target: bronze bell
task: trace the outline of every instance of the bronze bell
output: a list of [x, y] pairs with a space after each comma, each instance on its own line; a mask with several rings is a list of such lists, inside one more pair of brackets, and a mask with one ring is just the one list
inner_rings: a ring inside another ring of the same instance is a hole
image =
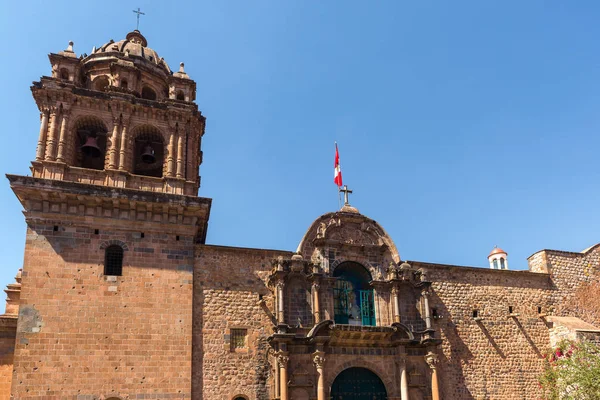
[[81, 151], [88, 156], [92, 157], [93, 158], [97, 158], [101, 156], [102, 152], [97, 143], [97, 137], [95, 136], [89, 135], [86, 140], [86, 143], [81, 147]]
[[150, 143], [148, 143], [144, 150], [144, 151], [141, 156], [142, 161], [147, 164], [153, 164], [156, 160], [154, 149], [152, 147]]

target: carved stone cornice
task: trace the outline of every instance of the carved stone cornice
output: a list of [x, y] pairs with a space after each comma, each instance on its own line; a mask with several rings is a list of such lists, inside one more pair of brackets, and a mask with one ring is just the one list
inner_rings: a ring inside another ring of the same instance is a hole
[[210, 213], [211, 199], [189, 196], [151, 192], [62, 181], [12, 175], [7, 175], [12, 189], [23, 206], [26, 220], [44, 219], [60, 221], [74, 225], [82, 224], [89, 225], [89, 218], [94, 218], [96, 226], [114, 226], [115, 220], [126, 220], [132, 230], [137, 225], [144, 229], [195, 235], [196, 234], [204, 235], [205, 225]]

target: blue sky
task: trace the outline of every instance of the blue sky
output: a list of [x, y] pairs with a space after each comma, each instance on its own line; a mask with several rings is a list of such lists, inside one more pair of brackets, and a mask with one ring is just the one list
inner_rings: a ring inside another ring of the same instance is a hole
[[[28, 86], [51, 71], [46, 54], [64, 50], [71, 39], [79, 55], [112, 39], [119, 40], [135, 27], [134, 8], [142, 7], [141, 32], [174, 70], [184, 60], [188, 74], [197, 82], [197, 103], [207, 119], [200, 196], [214, 198], [207, 243], [294, 250], [308, 226], [319, 215], [338, 208], [333, 176], [334, 140], [339, 143], [344, 182], [354, 190], [350, 203], [382, 225], [394, 239], [402, 258], [461, 265], [487, 266], [486, 256], [495, 244], [507, 250], [512, 269], [525, 269], [527, 256], [543, 248], [579, 251], [600, 241], [599, 185], [600, 181], [600, 55], [600, 4], [596, 2], [509, 1], [501, 2], [464, 1], [244, 1], [160, 2], [122, 0], [97, 2], [1, 2], [0, 7], [0, 35], [5, 39], [0, 74], [3, 91], [0, 101], [4, 145], [0, 146], [0, 173], [27, 174], [30, 160], [34, 158], [39, 126], [38, 113]], [[4, 180], [0, 187], [2, 221], [0, 286], [10, 282], [22, 263], [25, 227], [20, 205]]]

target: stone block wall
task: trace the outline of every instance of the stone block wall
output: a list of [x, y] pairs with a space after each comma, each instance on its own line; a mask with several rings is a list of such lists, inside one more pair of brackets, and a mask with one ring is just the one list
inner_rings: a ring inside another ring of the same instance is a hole
[[[267, 276], [272, 267], [271, 261], [280, 256], [290, 259], [292, 252], [255, 249], [248, 249], [203, 245], [197, 245], [194, 268], [194, 282], [193, 375], [193, 399], [230, 400], [239, 395], [246, 396], [249, 400], [268, 399], [270, 395], [267, 382], [270, 378], [266, 338], [272, 333], [275, 320], [272, 295], [266, 284]], [[232, 348], [231, 337], [231, 329], [245, 329], [248, 334], [244, 348]]]
[[[570, 252], [551, 250], [542, 250], [533, 254], [528, 259], [530, 270], [536, 272], [540, 271], [549, 273], [551, 277], [556, 290], [552, 292], [551, 300], [556, 315], [568, 315], [572, 313], [571, 310], [565, 310], [563, 306], [575, 293], [580, 286], [585, 283], [590, 282], [596, 277], [600, 276], [600, 243], [587, 249], [582, 252]], [[586, 321], [592, 323], [598, 323], [599, 321]], [[576, 315], [579, 317], [586, 318], [582, 315]]]
[[[439, 366], [440, 370], [441, 390], [445, 399], [529, 399], [538, 397], [538, 378], [544, 367], [542, 355], [550, 345], [547, 322], [538, 312], [538, 306], [543, 313], [549, 308], [552, 288], [548, 274], [519, 271], [493, 270], [476, 268], [458, 267], [411, 262], [414, 266], [426, 268], [429, 272], [429, 279], [433, 281], [430, 307], [435, 309], [440, 317], [432, 322], [442, 341]], [[472, 317], [475, 309], [479, 318]], [[512, 306], [512, 316], [508, 310]]]
[[[154, 231], [130, 232], [126, 223], [94, 232], [94, 218], [88, 218], [85, 227], [70, 225], [65, 221], [29, 220], [28, 225], [23, 273], [20, 313], [17, 331], [12, 392], [14, 399], [97, 399], [113, 397], [143, 399], [158, 398], [191, 399], [192, 270], [194, 245], [192, 237], [170, 235]], [[108, 278], [103, 275], [104, 251], [100, 248], [111, 243], [120, 243], [125, 247], [122, 276]]]
[[17, 320], [16, 316], [8, 316], [4, 315], [0, 317], [0, 400], [6, 400], [10, 399], [10, 395], [13, 369], [13, 364], [15, 340]]

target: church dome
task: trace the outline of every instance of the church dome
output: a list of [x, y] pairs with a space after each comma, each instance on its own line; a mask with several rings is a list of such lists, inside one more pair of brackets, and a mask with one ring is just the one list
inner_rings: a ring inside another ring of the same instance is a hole
[[92, 56], [110, 55], [114, 54], [120, 56], [136, 58], [152, 64], [163, 69], [170, 75], [171, 71], [168, 65], [164, 59], [160, 58], [157, 52], [148, 46], [147, 39], [138, 30], [134, 30], [126, 35], [126, 38], [117, 42], [112, 40], [98, 48], [94, 48], [91, 58], [96, 58]]
[[503, 254], [507, 255], [507, 253], [503, 250], [501, 248], [495, 247], [494, 248], [490, 253], [488, 256], [489, 257], [498, 254]]

